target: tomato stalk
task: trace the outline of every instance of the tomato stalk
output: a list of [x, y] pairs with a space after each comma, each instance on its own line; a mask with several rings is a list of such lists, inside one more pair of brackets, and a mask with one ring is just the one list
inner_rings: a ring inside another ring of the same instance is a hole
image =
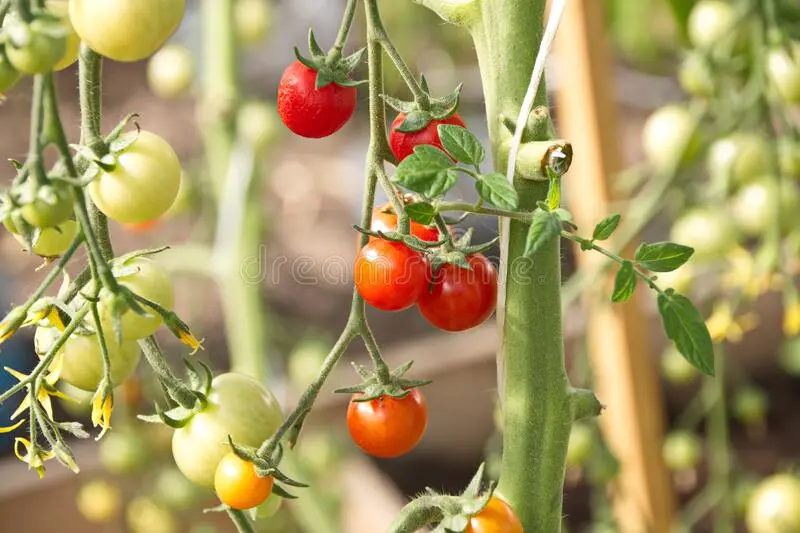
[[331, 66], [337, 63], [342, 56], [342, 52], [347, 40], [355, 15], [356, 8], [358, 0], [348, 0], [343, 18], [333, 47], [329, 52], [326, 58], [326, 65]]
[[722, 495], [715, 509], [713, 521], [713, 533], [733, 533], [735, 529], [734, 502], [731, 497], [725, 495], [730, 494], [732, 461], [729, 435], [724, 374], [725, 366], [725, 355], [722, 348], [718, 346], [716, 350], [715, 365], [717, 378], [706, 378], [706, 384], [704, 392], [708, 414], [707, 424], [709, 441], [709, 449], [715, 452], [709, 456], [709, 491]]

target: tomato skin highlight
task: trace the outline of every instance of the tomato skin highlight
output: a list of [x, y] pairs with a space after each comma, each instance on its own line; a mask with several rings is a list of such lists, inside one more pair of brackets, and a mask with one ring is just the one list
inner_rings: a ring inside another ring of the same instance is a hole
[[478, 253], [468, 256], [467, 260], [472, 268], [471, 271], [452, 264], [444, 264], [434, 276], [431, 289], [423, 293], [417, 304], [422, 315], [433, 325], [443, 330], [454, 332], [467, 330], [479, 325], [489, 318], [495, 309], [497, 297], [497, 272], [493, 264], [483, 254]]
[[258, 477], [253, 464], [237, 456], [233, 452], [229, 452], [220, 462], [216, 469], [214, 486], [218, 497], [225, 504], [232, 508], [242, 510], [253, 508], [264, 502], [271, 493], [273, 485], [273, 480], [272, 476]]
[[506, 502], [493, 495], [486, 507], [479, 513], [471, 518], [464, 533], [524, 533], [523, 526], [511, 507]]
[[413, 153], [414, 147], [420, 145], [432, 145], [444, 151], [438, 132], [437, 128], [439, 124], [448, 124], [467, 127], [461, 116], [456, 112], [449, 117], [439, 120], [434, 119], [425, 127], [418, 131], [407, 133], [399, 132], [396, 128], [400, 126], [407, 116], [403, 113], [399, 113], [392, 123], [389, 141], [391, 149], [396, 158], [401, 161]]
[[278, 91], [278, 111], [282, 121], [295, 134], [308, 138], [319, 138], [326, 137], [341, 129], [354, 113], [357, 99], [357, 91], [355, 87], [343, 87], [333, 82], [320, 89], [316, 89], [317, 72], [297, 60], [287, 67], [280, 81]]
[[387, 396], [364, 402], [354, 401], [360, 395], [354, 395], [349, 404], [347, 414], [347, 423], [349, 432], [353, 440], [364, 452], [379, 458], [394, 458], [408, 453], [419, 443], [426, 429], [428, 417], [427, 403], [419, 388], [413, 388], [406, 397], [399, 399]]
[[360, 250], [355, 262], [355, 285], [360, 295], [372, 306], [385, 311], [400, 311], [408, 308], [418, 301], [427, 287], [428, 279], [428, 263], [421, 254], [402, 243], [376, 239], [365, 246]]

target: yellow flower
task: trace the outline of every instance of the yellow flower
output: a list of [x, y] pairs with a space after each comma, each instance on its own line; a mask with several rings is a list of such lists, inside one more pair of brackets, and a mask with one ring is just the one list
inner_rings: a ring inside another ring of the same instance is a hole
[[785, 310], [783, 324], [783, 329], [786, 336], [792, 337], [800, 333], [800, 301], [795, 301], [795, 302], [788, 304]]
[[[21, 437], [15, 438], [14, 451], [16, 456], [22, 461], [29, 465], [29, 467], [35, 469], [40, 478], [43, 478], [45, 471], [44, 462], [56, 456], [52, 451], [45, 451], [37, 448], [34, 454], [31, 453], [31, 442], [27, 439]], [[26, 449], [24, 454], [20, 452], [20, 444]]]
[[202, 349], [202, 341], [200, 341], [190, 332], [188, 325], [183, 322], [175, 313], [170, 313], [165, 316], [165, 323], [172, 333], [184, 344], [192, 348], [192, 355], [199, 349]]
[[753, 313], [748, 313], [741, 315], [736, 319], [733, 315], [733, 311], [728, 303], [721, 303], [716, 306], [710, 317], [706, 320], [706, 324], [712, 339], [717, 343], [725, 341], [736, 343], [740, 342], [745, 333], [755, 328], [758, 322], [757, 316]]
[[0, 427], [0, 434], [7, 433], [9, 433], [20, 427], [25, 421], [25, 419], [20, 419], [17, 423], [7, 427]]
[[202, 349], [202, 341], [199, 341], [191, 332], [187, 331], [180, 331], [178, 337], [180, 341], [184, 344], [188, 345], [192, 350], [193, 355], [198, 349]]
[[100, 440], [108, 429], [110, 429], [110, 423], [113, 407], [113, 393], [109, 387], [102, 385], [95, 394], [92, 401], [92, 412], [91, 416], [94, 427], [102, 426], [101, 432], [95, 440]]
[[0, 323], [0, 345], [9, 338], [23, 325], [25, 318], [25, 314], [23, 313], [21, 308], [16, 308], [8, 313], [4, 319]]
[[[51, 397], [58, 397], [66, 399], [70, 399], [67, 395], [62, 392], [55, 389], [55, 385], [59, 378], [61, 367], [61, 359], [57, 358], [51, 366], [50, 371], [45, 377], [40, 386], [36, 392], [37, 401], [41, 404], [44, 410], [51, 419], [53, 419], [53, 410]], [[11, 415], [11, 421], [30, 408], [30, 394], [26, 394], [16, 411]], [[26, 380], [29, 376], [5, 366], [5, 370], [20, 381]], [[30, 390], [31, 384], [27, 384], [27, 389]]]
[[25, 326], [35, 325], [45, 320], [60, 331], [64, 331], [65, 327], [57, 308], [51, 305], [46, 305], [38, 309], [29, 313], [28, 317], [22, 325]]

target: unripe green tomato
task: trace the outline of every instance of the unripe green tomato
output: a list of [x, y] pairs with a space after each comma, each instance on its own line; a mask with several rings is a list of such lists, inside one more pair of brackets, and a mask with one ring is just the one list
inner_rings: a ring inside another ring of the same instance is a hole
[[770, 168], [772, 157], [772, 151], [764, 138], [757, 134], [748, 132], [733, 134], [715, 141], [709, 148], [707, 159], [707, 169], [712, 181], [719, 183], [729, 183], [740, 185], [751, 182], [760, 177]]
[[202, 492], [176, 468], [172, 467], [161, 470], [156, 479], [154, 489], [154, 495], [157, 501], [162, 502], [171, 508], [178, 510], [184, 510], [192, 508], [198, 502]]
[[177, 196], [171, 207], [165, 212], [165, 217], [175, 217], [188, 212], [197, 201], [196, 197], [195, 185], [185, 171], [181, 175], [181, 179]]
[[769, 402], [768, 397], [763, 390], [750, 386], [739, 389], [735, 392], [732, 402], [732, 409], [734, 417], [745, 424], [751, 424], [763, 422], [767, 412]]
[[693, 470], [698, 464], [702, 456], [702, 441], [694, 434], [688, 431], [679, 430], [669, 433], [666, 437], [663, 447], [663, 455], [666, 466], [671, 470], [677, 472]]
[[778, 190], [774, 178], [764, 176], [762, 179], [747, 185], [738, 191], [731, 201], [731, 215], [736, 226], [743, 234], [753, 237], [763, 236], [777, 215], [776, 210], [780, 209], [780, 222], [783, 230], [788, 231], [795, 228], [800, 219], [800, 196], [796, 184], [786, 181], [782, 181]]
[[11, 40], [7, 40], [6, 51], [8, 59], [17, 71], [27, 74], [45, 74], [52, 71], [65, 54], [67, 41], [66, 35], [58, 33], [63, 31], [59, 24], [42, 19], [34, 19], [24, 30], [22, 21], [15, 20], [11, 22], [9, 30], [13, 36], [14, 31], [27, 34], [26, 41], [17, 48]]
[[797, 533], [800, 529], [800, 481], [796, 476], [788, 474], [777, 474], [763, 480], [757, 487], [750, 500], [747, 510], [745, 520], [749, 533]]
[[732, 32], [736, 31], [737, 15], [735, 8], [731, 3], [723, 0], [700, 0], [695, 5], [690, 13], [687, 24], [687, 28], [689, 40], [694, 47], [701, 50], [709, 50], [722, 39], [730, 38]]
[[139, 497], [131, 501], [128, 506], [126, 512], [126, 523], [131, 533], [177, 533], [179, 530], [179, 525], [174, 515], [167, 509], [158, 503], [149, 498]]
[[100, 524], [108, 523], [115, 519], [118, 515], [120, 510], [122, 497], [118, 488], [109, 482], [104, 480], [94, 480], [83, 485], [79, 490], [77, 496], [77, 506], [80, 513], [90, 522]]
[[681, 63], [678, 72], [678, 79], [683, 89], [690, 95], [701, 98], [707, 98], [713, 95], [715, 86], [713, 73], [707, 59], [700, 53], [692, 52], [685, 57]]
[[253, 100], [242, 103], [237, 114], [237, 128], [238, 136], [259, 152], [274, 142], [280, 131], [280, 122], [277, 111], [273, 105], [257, 100]]
[[781, 172], [786, 175], [800, 180], [800, 140], [785, 137], [778, 140], [778, 144], [779, 164]]
[[566, 464], [570, 467], [579, 467], [583, 465], [589, 456], [594, 443], [594, 433], [591, 427], [586, 424], [579, 423], [575, 423], [572, 427], [570, 434], [566, 458]]
[[261, 42], [265, 37], [272, 24], [273, 15], [270, 0], [237, 0], [234, 6], [234, 10], [236, 34], [240, 42], [246, 46], [252, 46]]
[[263, 520], [271, 518], [279, 511], [282, 505], [283, 499], [272, 492], [265, 501], [256, 508], [256, 518], [259, 520]]
[[[38, 237], [35, 237], [30, 251], [38, 256], [47, 258], [58, 257], [62, 255], [68, 248], [77, 234], [78, 226], [76, 222], [72, 220], [68, 220], [55, 227], [41, 229]], [[22, 236], [12, 232], [13, 237], [24, 247], [27, 248], [27, 244]]]
[[796, 337], [794, 338], [784, 340], [780, 350], [780, 363], [784, 370], [791, 375], [796, 376], [800, 375], [800, 337]]
[[322, 365], [330, 350], [330, 344], [318, 338], [307, 338], [299, 341], [292, 350], [288, 357], [287, 366], [287, 372], [291, 382], [299, 388], [304, 388], [316, 378]]
[[787, 47], [775, 48], [769, 51], [767, 58], [767, 66], [771, 81], [781, 99], [788, 103], [800, 103], [800, 41], [792, 41]]
[[65, 69], [75, 63], [78, 58], [80, 47], [80, 39], [75, 31], [69, 18], [69, 12], [68, 1], [64, 0], [49, 0], [47, 3], [47, 9], [53, 14], [61, 18], [63, 26], [65, 27], [67, 32], [66, 36], [65, 53], [52, 69], [55, 71], [60, 71]]
[[673, 225], [670, 239], [674, 242], [694, 248], [693, 260], [698, 262], [719, 260], [736, 245], [737, 237], [726, 212], [718, 208], [695, 208], [683, 214]]
[[661, 359], [661, 368], [666, 380], [670, 383], [676, 385], [686, 385], [696, 380], [699, 375], [698, 370], [682, 356], [678, 350], [671, 344], [663, 353]]
[[40, 228], [54, 227], [69, 219], [73, 214], [73, 203], [67, 187], [56, 185], [43, 186], [48, 189], [52, 196], [46, 200], [41, 197], [40, 191], [36, 191], [34, 200], [20, 207], [21, 217], [32, 226]]
[[139, 471], [150, 459], [146, 441], [142, 436], [132, 430], [122, 431], [110, 431], [100, 443], [99, 450], [100, 462], [107, 471], [116, 475], [126, 475]]
[[696, 121], [685, 107], [672, 103], [657, 110], [646, 120], [642, 133], [642, 141], [646, 159], [656, 170], [665, 171], [690, 161], [697, 151], [699, 144], [699, 134], [696, 130]]
[[14, 87], [21, 77], [21, 75], [11, 64], [5, 54], [4, 47], [0, 47], [0, 95], [2, 95]]
[[148, 84], [155, 95], [165, 99], [177, 98], [186, 94], [191, 85], [194, 74], [194, 59], [189, 49], [184, 46], [173, 44], [165, 46], [153, 55], [148, 62], [147, 71]]

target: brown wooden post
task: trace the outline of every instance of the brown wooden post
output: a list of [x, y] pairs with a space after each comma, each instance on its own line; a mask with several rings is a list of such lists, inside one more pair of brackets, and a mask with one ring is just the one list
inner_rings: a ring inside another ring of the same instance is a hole
[[[597, 395], [607, 408], [600, 421], [608, 443], [620, 460], [622, 470], [614, 492], [615, 515], [623, 533], [667, 533], [673, 520], [674, 500], [669, 476], [662, 461], [663, 415], [660, 386], [644, 315], [635, 298], [627, 304], [603, 305], [593, 298], [587, 332]], [[611, 49], [605, 30], [605, 3], [598, 0], [570, 0], [559, 31], [554, 55], [557, 77], [557, 111], [560, 136], [572, 142], [575, 155], [570, 171], [564, 178], [568, 206], [583, 234], [590, 234], [595, 223], [611, 213], [612, 191], [609, 181], [621, 168], [621, 142], [639, 142], [620, 139], [616, 106], [613, 96], [613, 65]], [[603, 256], [578, 251], [579, 263], [582, 268], [589, 268], [597, 261], [607, 261]]]

